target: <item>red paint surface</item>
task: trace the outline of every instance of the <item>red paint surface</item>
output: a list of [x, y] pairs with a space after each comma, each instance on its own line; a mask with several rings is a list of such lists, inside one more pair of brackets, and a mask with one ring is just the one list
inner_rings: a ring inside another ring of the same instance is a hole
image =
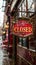
[[26, 21], [22, 20], [19, 20], [17, 23], [13, 24], [12, 30], [13, 28], [13, 33], [17, 34], [18, 36], [18, 34], [24, 36], [22, 35], [27, 35], [32, 33], [32, 25]]

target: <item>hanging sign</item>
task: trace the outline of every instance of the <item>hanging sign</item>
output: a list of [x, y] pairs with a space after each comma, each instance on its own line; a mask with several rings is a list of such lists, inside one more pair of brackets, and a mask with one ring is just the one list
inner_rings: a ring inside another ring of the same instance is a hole
[[12, 29], [13, 28], [12, 32], [17, 35], [21, 36], [30, 35], [32, 34], [32, 24], [28, 23], [28, 22], [23, 20], [19, 20], [17, 23], [13, 24], [13, 25]]

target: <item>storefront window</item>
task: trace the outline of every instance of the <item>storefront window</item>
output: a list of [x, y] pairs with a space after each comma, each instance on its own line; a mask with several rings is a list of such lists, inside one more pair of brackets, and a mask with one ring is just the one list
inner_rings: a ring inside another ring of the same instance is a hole
[[20, 36], [19, 41], [19, 45], [22, 45], [22, 38]]
[[22, 38], [20, 36], [19, 40], [18, 44], [19, 42], [19, 46], [20, 45], [24, 47], [25, 47], [29, 48], [29, 44], [28, 37]]
[[27, 47], [27, 45], [26, 38], [23, 38], [23, 46], [26, 47]]

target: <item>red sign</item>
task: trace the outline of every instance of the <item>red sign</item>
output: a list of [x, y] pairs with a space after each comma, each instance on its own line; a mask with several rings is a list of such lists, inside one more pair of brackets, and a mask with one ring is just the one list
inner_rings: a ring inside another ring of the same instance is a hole
[[16, 33], [14, 34], [22, 36], [25, 35], [31, 35], [32, 33], [32, 25], [26, 21], [22, 20], [19, 20], [18, 22], [13, 25], [13, 33]]

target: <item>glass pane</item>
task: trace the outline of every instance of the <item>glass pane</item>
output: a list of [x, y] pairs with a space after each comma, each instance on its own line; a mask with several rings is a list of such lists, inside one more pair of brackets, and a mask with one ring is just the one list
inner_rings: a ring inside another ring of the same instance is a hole
[[26, 38], [23, 38], [23, 46], [26, 47], [27, 47], [27, 45]]
[[3, 6], [5, 6], [6, 2], [7, 1], [3, 1]]
[[[34, 4], [33, 0], [28, 0], [28, 7], [29, 11], [35, 12], [34, 11]], [[29, 4], [30, 4], [30, 5], [29, 6]]]
[[5, 11], [5, 7], [3, 7], [2, 10], [3, 13]]
[[19, 12], [19, 17], [21, 17], [21, 12]]
[[19, 45], [22, 45], [22, 38], [20, 36], [19, 41]]

